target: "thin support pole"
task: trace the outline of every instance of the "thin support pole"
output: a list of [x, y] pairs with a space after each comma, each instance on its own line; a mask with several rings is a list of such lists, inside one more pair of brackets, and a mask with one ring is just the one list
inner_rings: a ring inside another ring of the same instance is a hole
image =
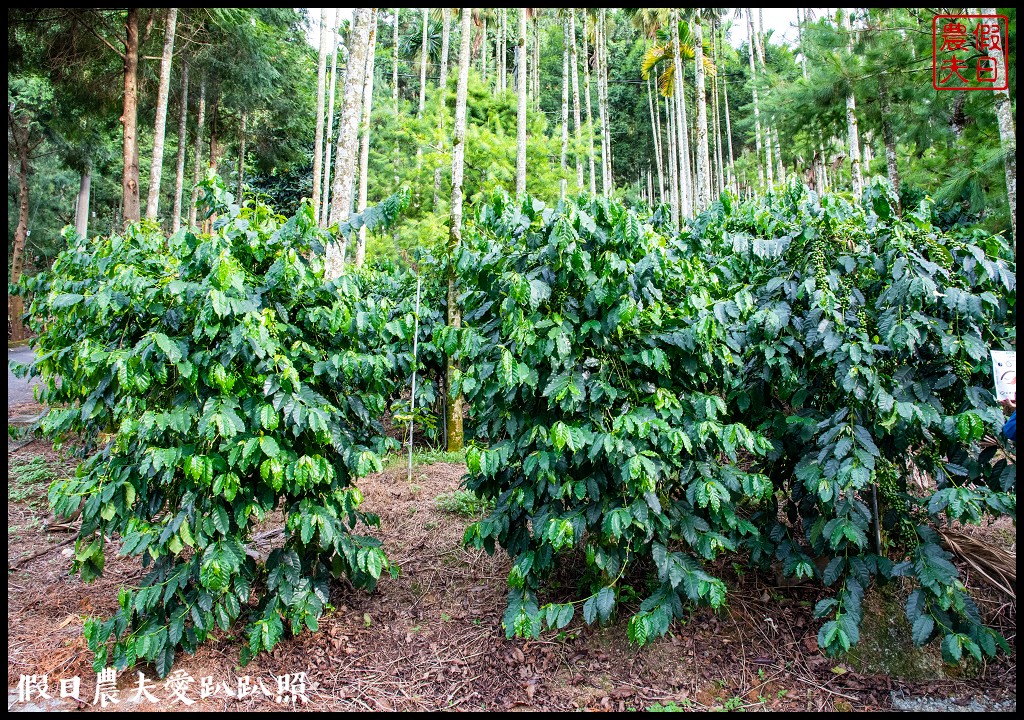
[[408, 482], [412, 482], [413, 456], [413, 444], [415, 412], [416, 375], [417, 363], [418, 329], [418, 319], [420, 308], [420, 299], [421, 277], [417, 274], [417, 286], [414, 319], [413, 353], [410, 410], [409, 449]]

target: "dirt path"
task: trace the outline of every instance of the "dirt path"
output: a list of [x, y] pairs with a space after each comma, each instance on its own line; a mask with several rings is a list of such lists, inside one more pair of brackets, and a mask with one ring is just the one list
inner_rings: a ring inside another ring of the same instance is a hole
[[10, 363], [14, 361], [25, 364], [31, 362], [34, 357], [33, 350], [26, 346], [10, 348], [8, 352], [8, 371], [9, 383], [8, 402], [9, 410], [14, 406], [21, 405], [34, 402], [32, 387], [39, 382], [39, 378], [17, 378], [11, 370]]
[[[726, 611], [695, 610], [687, 624], [673, 624], [672, 634], [641, 650], [627, 644], [623, 616], [607, 628], [586, 627], [578, 619], [559, 633], [547, 632], [537, 641], [506, 640], [501, 624], [510, 564], [503, 552], [490, 556], [461, 548], [462, 533], [472, 518], [437, 506], [457, 490], [465, 466], [438, 463], [417, 467], [411, 484], [400, 467], [361, 480], [366, 509], [380, 514], [381, 526], [373, 531], [401, 571], [397, 580], [386, 576], [373, 595], [336, 582], [330, 597], [335, 609], [322, 619], [319, 631], [286, 638], [271, 655], [262, 655], [245, 668], [237, 666], [241, 634], [217, 632], [194, 656], [181, 656], [174, 669], [188, 686], [189, 710], [246, 711], [275, 709], [279, 687], [300, 688], [310, 710], [593, 710], [696, 709], [819, 711], [893, 709], [893, 696], [995, 699], [1015, 708], [1015, 657], [1003, 658], [973, 671], [973, 678], [915, 682], [856, 671], [850, 663], [825, 657], [816, 649], [812, 606], [821, 594], [809, 586], [782, 588], [735, 563], [716, 567], [731, 589]], [[45, 514], [45, 486], [21, 482], [26, 464], [43, 462], [59, 473], [70, 467], [39, 440], [11, 456], [9, 507], [9, 562], [42, 548], [55, 548], [8, 574], [8, 663], [9, 706], [17, 711], [30, 705], [17, 699], [18, 683], [26, 676], [47, 674], [55, 699], [63, 679], [80, 677], [83, 700], [93, 702], [97, 681], [82, 634], [83, 616], [112, 613], [119, 585], [136, 585], [143, 575], [137, 561], [119, 558], [110, 546], [104, 577], [88, 586], [70, 573], [70, 547], [56, 547], [67, 536], [41, 533], [37, 523]], [[187, 709], [148, 665], [117, 677], [118, 710]], [[553, 585], [573, 589], [582, 572], [570, 559]], [[131, 703], [142, 670], [158, 702]], [[253, 690], [239, 699], [238, 688]]]

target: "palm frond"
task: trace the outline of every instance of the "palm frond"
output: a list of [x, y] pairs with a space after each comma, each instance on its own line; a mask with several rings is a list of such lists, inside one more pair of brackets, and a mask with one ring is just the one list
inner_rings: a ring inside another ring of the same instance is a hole
[[661, 95], [668, 98], [672, 93], [674, 88], [674, 63], [668, 63], [666, 68], [658, 80], [658, 88]]
[[647, 50], [642, 60], [641, 69], [641, 75], [644, 80], [649, 77], [650, 71], [657, 63], [670, 58], [670, 53], [669, 48], [663, 45], [655, 45]]

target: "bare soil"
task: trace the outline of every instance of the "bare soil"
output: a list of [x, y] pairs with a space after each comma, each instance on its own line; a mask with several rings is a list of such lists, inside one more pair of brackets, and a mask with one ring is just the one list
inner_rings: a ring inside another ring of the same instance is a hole
[[[379, 514], [382, 526], [368, 531], [381, 539], [390, 558], [402, 570], [397, 580], [386, 576], [372, 595], [337, 582], [330, 597], [335, 609], [322, 619], [319, 632], [286, 637], [272, 654], [260, 656], [244, 669], [238, 665], [241, 634], [218, 633], [193, 656], [180, 655], [174, 671], [193, 681], [184, 694], [195, 702], [186, 706], [147, 665], [119, 675], [119, 710], [274, 710], [278, 677], [306, 672], [306, 710], [466, 710], [529, 711], [691, 709], [814, 711], [894, 709], [894, 698], [939, 698], [948, 707], [1015, 708], [1016, 653], [932, 680], [911, 681], [885, 674], [857, 671], [848, 659], [827, 658], [817, 648], [813, 603], [824, 594], [809, 585], [784, 586], [729, 559], [714, 568], [730, 587], [728, 608], [718, 613], [698, 608], [685, 624], [675, 623], [669, 635], [640, 650], [626, 642], [625, 612], [608, 628], [587, 627], [578, 618], [562, 632], [547, 632], [538, 641], [508, 640], [501, 626], [510, 561], [500, 550], [493, 556], [462, 548], [463, 531], [472, 518], [439, 509], [435, 499], [459, 489], [463, 465], [439, 463], [416, 466], [411, 484], [400, 466], [361, 480], [366, 509]], [[138, 560], [116, 556], [116, 540], [109, 545], [104, 577], [87, 586], [71, 573], [71, 533], [45, 532], [41, 525], [48, 515], [45, 483], [28, 487], [9, 469], [8, 534], [8, 665], [9, 709], [30, 709], [17, 695], [22, 676], [46, 675], [53, 700], [43, 707], [92, 710], [97, 678], [82, 633], [84, 617], [113, 613], [119, 586], [135, 586], [144, 575]], [[970, 575], [966, 577], [984, 615], [1015, 645], [1015, 604]], [[34, 441], [9, 453], [9, 468], [41, 456], [57, 472], [72, 472], [76, 459], [56, 454], [45, 441]], [[240, 699], [221, 691], [200, 699], [202, 677], [234, 689], [245, 675], [267, 688]], [[1015, 550], [1015, 525], [1005, 522], [972, 531]], [[553, 595], [574, 585], [580, 573], [570, 558], [555, 580]], [[129, 702], [138, 687], [140, 669], [152, 685], [158, 704]], [[59, 697], [60, 679], [81, 678], [81, 703]]]

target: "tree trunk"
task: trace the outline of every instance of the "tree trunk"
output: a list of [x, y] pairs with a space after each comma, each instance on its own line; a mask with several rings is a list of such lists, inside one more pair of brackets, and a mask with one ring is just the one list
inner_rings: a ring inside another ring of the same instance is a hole
[[420, 87], [418, 111], [417, 117], [422, 117], [425, 105], [426, 77], [428, 54], [428, 25], [429, 9], [424, 7], [423, 12], [420, 77]]
[[498, 67], [496, 88], [495, 89], [497, 93], [504, 92], [507, 86], [507, 8], [500, 8], [497, 38]]
[[392, 61], [392, 97], [396, 114], [397, 116], [398, 108], [398, 67], [399, 45], [399, 18], [401, 8], [395, 7], [394, 12]]
[[539, 30], [539, 15], [535, 13], [532, 18], [534, 31], [533, 56], [534, 57], [532, 78], [533, 82], [533, 92], [535, 108], [540, 111], [540, 42], [541, 38]]
[[699, 16], [693, 21], [693, 41], [695, 61], [695, 83], [697, 114], [696, 147], [697, 211], [702, 212], [710, 205], [711, 191], [711, 174], [708, 132], [707, 110], [703, 48], [703, 33], [702, 22]]
[[146, 215], [147, 219], [153, 220], [157, 219], [160, 192], [167, 110], [177, 12], [177, 8], [169, 8], [167, 12], [164, 44], [161, 64], [154, 133], [153, 153], [151, 163]]
[[325, 124], [324, 120], [326, 85], [326, 65], [328, 50], [328, 9], [322, 7], [320, 22], [320, 38], [317, 71], [317, 96], [315, 130], [313, 154], [312, 183], [312, 190], [311, 197], [315, 217], [319, 216], [321, 209], [321, 189], [324, 134]]
[[[447, 72], [450, 38], [450, 8], [442, 8], [442, 44], [439, 87], [441, 99], [441, 104], [438, 114], [438, 137], [439, 151], [443, 158], [445, 136], [444, 131], [444, 121], [446, 113], [446, 96]], [[435, 211], [439, 208], [442, 177], [442, 163], [439, 162], [435, 168], [434, 175], [434, 205]]]
[[[471, 26], [470, 20], [471, 8], [463, 8], [458, 80], [457, 87], [452, 157], [452, 194], [449, 225], [448, 253], [451, 258], [461, 241], [463, 198], [462, 186], [464, 169], [466, 114]], [[448, 452], [461, 450], [463, 445], [462, 396], [448, 397], [445, 420]], [[454, 262], [449, 262], [447, 302], [447, 324], [455, 329], [461, 327], [461, 313], [458, 303]], [[450, 358], [446, 358], [446, 388], [452, 387], [458, 364]], [[520, 73], [519, 84], [525, 91], [525, 73]], [[525, 30], [525, 20], [521, 20], [521, 29]]]
[[757, 157], [758, 179], [759, 187], [763, 188], [765, 178], [764, 167], [762, 163], [763, 152], [759, 105], [756, 78], [756, 65], [754, 56], [756, 52], [755, 41], [755, 34], [751, 10], [747, 8], [749, 44], [748, 50], [751, 78], [752, 99], [754, 111], [755, 129], [755, 137]]
[[[527, 118], [526, 73], [519, 73], [517, 80], [517, 151], [516, 174], [516, 195], [521, 198], [526, 193], [526, 147], [527, 135], [526, 122]], [[521, 52], [525, 51], [527, 28], [527, 18], [526, 13], [520, 13], [520, 27], [517, 45]]]
[[442, 8], [442, 41], [440, 63], [440, 67], [439, 88], [443, 91], [446, 89], [450, 43], [450, 32], [451, 8]]
[[798, 47], [800, 48], [802, 73], [804, 80], [808, 79], [807, 65], [806, 60], [806, 53], [802, 41], [802, 31], [803, 23], [806, 19], [806, 10], [803, 11], [803, 16], [801, 16], [800, 10], [798, 7], [797, 10]]
[[91, 172], [91, 162], [86, 162], [80, 177], [80, 188], [78, 193], [76, 205], [75, 224], [76, 234], [84, 238], [88, 238], [88, 224], [90, 208]]
[[189, 66], [187, 60], [182, 64], [182, 84], [181, 107], [178, 128], [178, 142], [174, 200], [172, 214], [171, 233], [175, 233], [181, 228], [181, 221], [187, 141], [187, 120], [189, 77]]
[[[846, 98], [846, 110], [848, 131], [849, 156], [851, 163], [852, 190], [855, 199], [859, 201], [862, 195], [863, 186], [858, 126], [856, 115], [855, 97], [851, 89]], [[853, 54], [853, 31], [852, 20], [844, 24], [845, 29], [849, 32], [848, 43], [849, 53]], [[841, 7], [839, 13], [842, 22], [847, 19], [844, 11]]]
[[[1012, 236], [1011, 248], [1015, 248], [1016, 230], [1016, 152], [1015, 129], [1012, 106], [1008, 90], [994, 90], [994, 107], [999, 129], [1001, 149], [1004, 155], [1004, 167]], [[993, 61], [997, 70], [997, 85], [1001, 85], [1007, 77], [1008, 70], [1002, 50], [989, 47], [986, 52]], [[996, 9], [988, 8], [981, 11], [985, 14], [996, 15]]]
[[899, 197], [900, 188], [895, 136], [891, 120], [891, 109], [888, 88], [888, 76], [884, 72], [879, 78], [879, 95], [883, 137], [886, 157], [888, 178], [893, 190], [897, 205], [896, 209], [898, 216], [902, 214]]
[[205, 119], [205, 79], [200, 83], [200, 95], [193, 156], [193, 182], [189, 212], [188, 227], [193, 230], [197, 225], [198, 186], [202, 178], [201, 154], [203, 142], [202, 135]]
[[723, 141], [721, 129], [721, 121], [719, 83], [720, 70], [719, 65], [717, 20], [712, 25], [712, 39], [713, 61], [715, 72], [713, 78], [713, 96], [714, 136], [717, 183], [716, 188], [719, 195], [726, 189], [726, 179], [723, 148]]
[[123, 177], [122, 181], [123, 203], [123, 221], [125, 225], [139, 222], [141, 215], [139, 180], [139, 168], [137, 148], [137, 84], [138, 62], [138, 8], [129, 8], [127, 13], [125, 54], [124, 59], [124, 90], [122, 122], [123, 126]]
[[[348, 218], [352, 202], [355, 168], [358, 157], [359, 135], [358, 131], [361, 114], [370, 27], [370, 10], [365, 8], [354, 8], [349, 41], [348, 62], [339, 123], [329, 224], [340, 223]], [[335, 279], [341, 275], [347, 238], [342, 236], [339, 242], [330, 242], [326, 248], [325, 275], [326, 279]]]
[[[214, 175], [218, 175], [220, 155], [222, 149], [218, 132], [219, 108], [218, 103], [220, 98], [215, 94], [210, 104], [209, 143], [208, 172]], [[212, 233], [212, 223], [217, 215], [212, 212], [204, 221], [202, 225], [203, 233]]]
[[730, 115], [727, 87], [727, 78], [723, 72], [722, 77], [723, 97], [725, 109], [726, 135], [726, 140], [728, 149], [729, 165], [729, 183], [732, 187], [732, 189], [738, 196], [739, 190], [737, 180], [735, 176], [735, 167]]
[[480, 54], [480, 70], [482, 79], [486, 86], [488, 64], [487, 57], [488, 50], [487, 19], [486, 17], [482, 17], [482, 44]]
[[604, 79], [604, 8], [598, 11], [597, 25], [595, 39], [596, 69], [598, 90], [598, 104], [599, 118], [601, 129], [602, 194], [608, 198], [612, 192], [608, 159], [610, 152], [607, 129], [608, 122], [607, 99], [605, 94]]
[[240, 133], [238, 163], [237, 174], [237, 185], [236, 202], [241, 203], [244, 190], [245, 155], [246, 151], [246, 129], [247, 113], [242, 109], [240, 117]]
[[584, 185], [583, 165], [580, 155], [580, 148], [582, 144], [581, 125], [581, 111], [578, 72], [578, 62], [576, 48], [576, 36], [575, 9], [570, 9], [569, 22], [570, 57], [570, 67], [572, 88], [575, 138], [574, 142], [578, 192], [582, 192]]
[[[28, 234], [29, 206], [30, 195], [28, 179], [31, 171], [29, 153], [29, 131], [27, 123], [23, 126], [15, 119], [9, 105], [9, 125], [18, 159], [19, 209], [18, 221], [14, 236], [9, 283], [14, 284], [20, 280], [24, 267], [25, 247]], [[22, 296], [8, 293], [8, 318], [10, 329], [10, 340], [17, 342], [23, 340], [26, 334], [22, 319], [24, 311], [24, 301]]]
[[589, 168], [590, 192], [592, 196], [596, 196], [596, 180], [595, 153], [593, 131], [593, 121], [591, 101], [591, 81], [588, 39], [588, 34], [590, 23], [590, 15], [584, 10], [583, 47], [584, 93], [587, 123], [587, 133], [589, 148], [588, 158]]
[[610, 107], [608, 94], [609, 78], [607, 28], [607, 9], [601, 8], [601, 22], [602, 26], [601, 35], [601, 59], [604, 114], [608, 123], [604, 125], [604, 132], [606, 137], [607, 157], [606, 161], [609, 190], [609, 196], [614, 190], [613, 153], [610, 129]]
[[779, 183], [785, 183], [786, 178], [785, 171], [785, 167], [782, 159], [781, 148], [777, 126], [777, 122], [773, 122], [771, 129], [771, 136], [774, 144], [776, 169], [776, 175]]
[[[678, 174], [680, 223], [691, 215], [693, 205], [691, 191], [691, 171], [689, 155], [689, 139], [684, 87], [685, 79], [677, 32], [672, 32], [672, 51], [674, 67], [673, 88], [677, 114], [675, 121], [677, 136], [676, 148], [679, 156], [677, 167]], [[679, 22], [678, 10], [672, 10], [671, 28], [677, 27]]]
[[[376, 28], [377, 22], [377, 9], [372, 9], [368, 45], [363, 94], [362, 123], [360, 145], [359, 173], [359, 186], [357, 204], [357, 212], [363, 212], [367, 205], [368, 161], [374, 73]], [[363, 265], [365, 258], [367, 229], [364, 225], [359, 231], [355, 257], [355, 264], [357, 268]]]
[[665, 96], [666, 128], [668, 141], [669, 175], [669, 190], [672, 219], [673, 224], [678, 226], [680, 218], [679, 177], [678, 165], [679, 161], [677, 134], [675, 128], [675, 122], [676, 114], [674, 108], [674, 97]]
[[[771, 125], [766, 117], [763, 128], [764, 132], [765, 172], [767, 179], [767, 187], [770, 191], [775, 185], [771, 130]], [[750, 36], [753, 47], [756, 52], [761, 68], [762, 75], [766, 76], [766, 67], [760, 33], [754, 28], [752, 10], [748, 8], [748, 16], [750, 23]], [[751, 77], [756, 92], [757, 77], [755, 70]], [[759, 10], [759, 23], [762, 18]]]
[[652, 79], [649, 75], [647, 83], [649, 109], [651, 117], [651, 124], [654, 143], [655, 161], [658, 178], [659, 192], [659, 201], [664, 204], [664, 183], [662, 175], [662, 152], [660, 136], [660, 121], [656, 106], [653, 98], [652, 83]]
[[340, 9], [336, 9], [335, 24], [332, 33], [334, 46], [332, 55], [331, 76], [328, 94], [328, 101], [327, 126], [324, 149], [323, 178], [321, 200], [321, 211], [318, 217], [318, 223], [321, 227], [326, 226], [329, 212], [331, 165], [332, 146], [334, 142], [334, 114], [338, 50], [339, 46], [338, 32], [340, 28]]
[[568, 140], [569, 110], [569, 45], [568, 24], [563, 22], [563, 62], [562, 85], [561, 144], [560, 165], [561, 169], [560, 190], [560, 198], [565, 199], [567, 186], [567, 180], [566, 176], [567, 168]]
[[210, 114], [209, 160], [208, 165], [209, 168], [215, 175], [218, 171], [221, 148], [220, 139], [218, 132], [219, 108], [218, 103], [219, 98], [216, 95], [211, 103]]

